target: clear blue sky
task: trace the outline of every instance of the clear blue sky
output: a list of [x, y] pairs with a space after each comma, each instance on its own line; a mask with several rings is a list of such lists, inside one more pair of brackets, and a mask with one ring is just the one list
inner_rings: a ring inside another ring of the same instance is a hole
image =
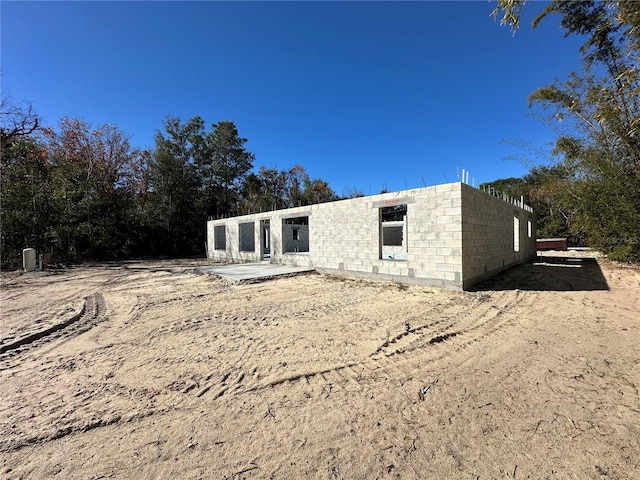
[[339, 195], [354, 187], [367, 194], [380, 192], [383, 182], [391, 191], [435, 184], [456, 180], [457, 168], [469, 170], [476, 183], [525, 174], [527, 167], [506, 157], [529, 152], [505, 141], [525, 142], [546, 150], [553, 138], [550, 128], [531, 115], [526, 98], [536, 88], [567, 77], [569, 72], [579, 68], [579, 39], [563, 37], [557, 18], [548, 18], [537, 30], [531, 30], [530, 21], [546, 2], [528, 2], [522, 27], [515, 36], [489, 15], [496, 3], [482, 0], [471, 2], [1, 2], [2, 90], [18, 101], [28, 100], [49, 126], [66, 116], [82, 118], [95, 126], [111, 122], [130, 135], [134, 147], [152, 148], [154, 135], [168, 113], [186, 120], [199, 114], [208, 123], [233, 120], [256, 158], [255, 165], [287, 169], [299, 162], [311, 176], [325, 179]]

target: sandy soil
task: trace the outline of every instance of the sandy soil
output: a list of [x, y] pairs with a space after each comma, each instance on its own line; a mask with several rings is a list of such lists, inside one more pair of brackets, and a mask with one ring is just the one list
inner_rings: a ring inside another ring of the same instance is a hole
[[595, 259], [590, 253], [555, 254], [505, 273], [467, 293], [307, 274], [259, 283], [235, 285], [193, 272], [194, 261], [89, 266], [56, 272], [1, 274], [0, 379], [0, 478], [288, 478], [456, 478], [469, 479], [512, 478], [640, 478], [640, 270]]

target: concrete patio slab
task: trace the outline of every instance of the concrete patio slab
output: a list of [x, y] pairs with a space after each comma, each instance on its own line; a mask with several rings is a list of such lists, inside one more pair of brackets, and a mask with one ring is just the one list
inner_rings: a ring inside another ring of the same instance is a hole
[[264, 262], [258, 263], [248, 263], [198, 267], [197, 270], [203, 273], [216, 275], [225, 279], [238, 282], [255, 280], [278, 276], [296, 274], [315, 270], [311, 267], [305, 267], [286, 265], [272, 264]]

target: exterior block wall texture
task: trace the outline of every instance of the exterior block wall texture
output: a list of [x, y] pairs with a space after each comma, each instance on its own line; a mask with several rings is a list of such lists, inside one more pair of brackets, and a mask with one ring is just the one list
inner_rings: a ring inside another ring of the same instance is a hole
[[[462, 183], [452, 183], [440, 185], [257, 214], [208, 221], [208, 257], [215, 261], [256, 262], [262, 260], [261, 221], [269, 220], [271, 238], [270, 261], [274, 263], [314, 267], [318, 272], [383, 279], [462, 290], [468, 288], [475, 282], [506, 267], [526, 260], [535, 255], [535, 239], [526, 238], [527, 219], [534, 215], [504, 201]], [[380, 208], [407, 204], [406, 232], [407, 260], [381, 259], [382, 233]], [[283, 227], [285, 219], [308, 216], [309, 252], [285, 253], [283, 236], [290, 231]], [[239, 248], [239, 223], [254, 222], [255, 252], [242, 252]], [[513, 214], [516, 210], [520, 216], [522, 235], [520, 242], [520, 252], [513, 252]], [[214, 228], [226, 224], [226, 250], [214, 249]]]
[[[505, 269], [532, 259], [536, 256], [536, 240], [535, 235], [536, 227], [534, 214], [462, 183], [463, 200], [462, 216], [463, 234], [463, 288], [466, 289], [479, 281], [489, 277]], [[518, 219], [518, 231], [514, 232], [514, 218]], [[518, 239], [518, 252], [514, 249], [516, 235]], [[531, 229], [527, 228], [531, 221]]]

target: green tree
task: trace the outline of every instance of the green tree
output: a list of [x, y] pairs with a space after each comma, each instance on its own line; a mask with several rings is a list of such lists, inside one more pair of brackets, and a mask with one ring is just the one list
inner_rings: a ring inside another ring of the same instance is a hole
[[249, 175], [245, 184], [241, 206], [242, 213], [249, 213], [302, 206], [336, 200], [338, 199], [335, 193], [324, 180], [316, 179], [311, 179], [302, 165], [297, 164], [288, 170], [279, 170], [275, 168], [260, 167], [258, 173]]
[[317, 178], [315, 179], [311, 179], [305, 180], [303, 199], [304, 204], [316, 204], [339, 200], [339, 198], [335, 192], [326, 181]]
[[21, 250], [26, 247], [41, 248], [43, 241], [42, 235], [46, 228], [47, 210], [46, 194], [48, 183], [48, 167], [45, 154], [32, 135], [39, 128], [39, 119], [29, 104], [17, 104], [8, 96], [3, 96], [0, 103], [0, 263], [3, 268], [13, 268], [20, 265]]
[[47, 128], [43, 129], [44, 144], [50, 161], [51, 201], [55, 225], [51, 234], [52, 249], [64, 260], [76, 262], [88, 259], [113, 259], [128, 256], [135, 241], [130, 233], [131, 227], [139, 222], [135, 214], [135, 203], [143, 184], [145, 166], [144, 153], [131, 148], [128, 137], [115, 125], [106, 124], [94, 129], [90, 124], [77, 119], [65, 118], [60, 121], [58, 130]]
[[104, 125], [95, 129], [85, 122], [69, 118], [61, 120], [58, 129], [39, 127], [39, 123], [31, 108], [3, 107], [2, 147], [0, 180], [2, 184], [0, 208], [2, 225], [2, 265], [17, 267], [20, 249], [30, 246], [49, 256], [51, 261], [75, 262], [90, 259], [111, 259], [131, 255], [137, 236], [130, 234], [130, 228], [139, 224], [135, 209], [136, 201], [143, 187], [144, 171], [144, 154], [130, 148], [128, 138], [115, 125]]
[[29, 136], [15, 136], [3, 143], [0, 159], [0, 261], [2, 268], [17, 268], [21, 263], [21, 250], [29, 246], [40, 252], [46, 252], [52, 227], [52, 207], [49, 201], [51, 194], [50, 170], [46, 152], [36, 140]]
[[[221, 214], [237, 211], [239, 199], [243, 186], [249, 172], [253, 167], [254, 155], [246, 150], [245, 145], [248, 139], [240, 137], [234, 122], [228, 121], [223, 121], [212, 125], [211, 131], [206, 138], [206, 155], [198, 162], [206, 180], [207, 214]], [[217, 190], [222, 193], [218, 206], [213, 205], [213, 200], [218, 199]]]
[[185, 122], [169, 115], [164, 122], [164, 132], [156, 132], [155, 147], [150, 160], [149, 191], [146, 199], [145, 216], [150, 231], [149, 246], [153, 254], [178, 255], [195, 255], [204, 253], [205, 229], [207, 217], [223, 216], [239, 212], [240, 198], [248, 173], [253, 165], [254, 156], [244, 148], [247, 139], [240, 137], [235, 124], [227, 121], [212, 124], [210, 132], [206, 132], [203, 119], [197, 116]]
[[525, 177], [501, 179], [485, 184], [481, 184], [479, 188], [492, 191], [499, 195], [503, 193], [517, 200], [523, 197], [525, 202], [533, 208], [537, 217], [537, 226], [536, 237], [542, 238], [569, 237], [569, 242], [573, 245], [582, 244], [581, 231], [572, 229], [573, 217], [570, 186], [573, 178], [562, 163], [557, 165], [534, 167]]
[[[258, 171], [258, 174], [251, 177], [251, 183], [248, 185], [251, 189], [252, 197], [245, 196], [244, 203], [244, 211], [251, 212], [264, 211], [287, 208], [291, 206], [288, 201], [289, 193], [289, 179], [287, 171], [261, 166]], [[250, 191], [245, 190], [247, 194]]]
[[201, 180], [196, 164], [204, 149], [204, 121], [199, 117], [195, 117], [183, 124], [180, 118], [169, 116], [164, 120], [164, 132], [156, 132], [154, 149], [150, 157], [149, 174], [149, 191], [146, 203], [146, 223], [150, 231], [149, 243], [150, 253], [157, 255], [192, 255], [201, 251], [204, 238], [204, 225], [206, 220], [199, 203]]
[[[574, 235], [584, 235], [590, 245], [608, 254], [611, 258], [625, 260], [640, 260], [640, 143], [640, 96], [639, 58], [640, 54], [640, 3], [628, 0], [608, 1], [571, 1], [555, 0], [550, 3], [534, 21], [534, 27], [550, 15], [558, 15], [566, 35], [580, 35], [586, 40], [580, 50], [584, 66], [580, 73], [572, 73], [568, 79], [536, 90], [529, 97], [530, 105], [538, 105], [550, 112], [552, 117], [570, 123], [572, 133], [558, 137], [553, 153], [561, 157], [564, 170], [569, 172], [570, 181], [566, 182], [567, 195], [562, 197], [572, 217], [571, 230]], [[514, 30], [518, 28], [519, 15], [525, 1], [500, 0], [494, 13], [496, 17], [503, 13], [501, 23], [509, 24]]]

